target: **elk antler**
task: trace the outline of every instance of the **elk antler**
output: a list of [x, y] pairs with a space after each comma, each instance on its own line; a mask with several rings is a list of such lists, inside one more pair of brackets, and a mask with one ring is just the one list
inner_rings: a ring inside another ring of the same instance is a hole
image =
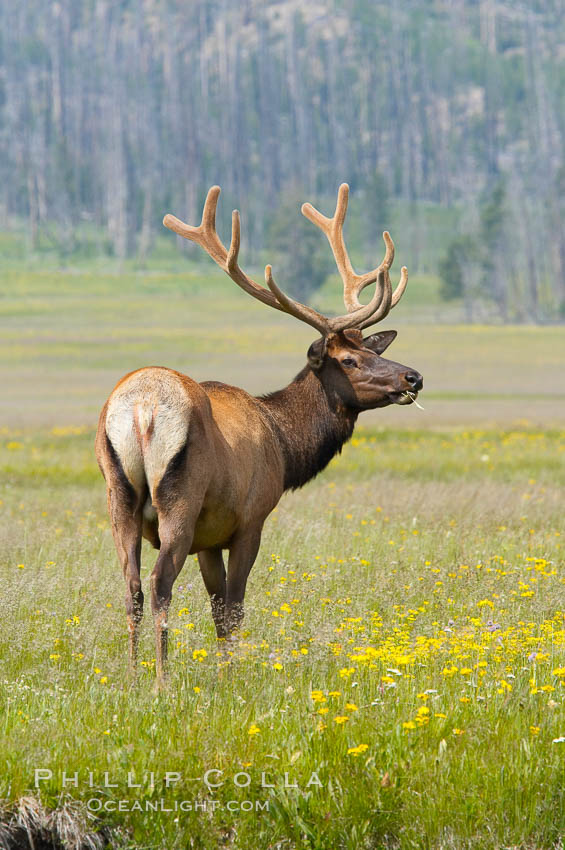
[[330, 332], [328, 321], [323, 315], [285, 295], [277, 287], [272, 277], [271, 265], [266, 266], [265, 279], [269, 289], [258, 284], [245, 274], [237, 263], [240, 244], [240, 220], [238, 210], [232, 212], [232, 233], [229, 251], [223, 245], [216, 232], [215, 222], [217, 203], [221, 191], [219, 186], [212, 186], [208, 192], [204, 207], [201, 224], [197, 227], [190, 226], [169, 213], [163, 220], [164, 225], [179, 235], [200, 245], [209, 255], [230, 277], [234, 282], [250, 295], [271, 307], [292, 315], [316, 328], [324, 336]]
[[[386, 248], [384, 259], [380, 265], [368, 273], [361, 275], [356, 274], [352, 266], [345, 244], [343, 234], [343, 226], [347, 210], [349, 190], [348, 184], [342, 183], [339, 188], [335, 212], [332, 218], [325, 217], [309, 203], [302, 204], [302, 213], [325, 233], [333, 253], [344, 287], [344, 302], [353, 326], [362, 329], [383, 319], [398, 302], [405, 290], [408, 278], [406, 267], [402, 267], [400, 281], [393, 294], [390, 279], [389, 272], [394, 256], [394, 244], [388, 232], [382, 233]], [[378, 283], [373, 297], [367, 305], [362, 305], [358, 296], [364, 288], [374, 282]], [[340, 320], [348, 318], [344, 315]]]
[[[271, 265], [266, 265], [265, 279], [268, 289], [258, 284], [245, 274], [237, 263], [240, 245], [240, 218], [237, 209], [232, 212], [232, 234], [229, 251], [225, 247], [218, 236], [215, 224], [217, 203], [221, 191], [219, 186], [212, 186], [207, 195], [200, 225], [196, 227], [187, 224], [169, 213], [164, 217], [163, 224], [179, 235], [200, 245], [234, 282], [250, 295], [269, 306], [298, 318], [315, 328], [325, 337], [330, 333], [351, 328], [362, 329], [381, 320], [399, 300], [407, 284], [407, 269], [402, 267], [401, 279], [393, 295], [388, 271], [394, 257], [394, 245], [387, 231], [383, 235], [386, 246], [385, 257], [379, 267], [364, 275], [358, 275], [354, 272], [345, 247], [342, 230], [346, 212], [349, 187], [343, 183], [339, 190], [335, 214], [331, 219], [324, 216], [310, 204], [303, 204], [302, 213], [322, 229], [329, 241], [344, 285], [344, 300], [348, 313], [342, 316], [328, 318], [312, 308], [293, 299], [280, 290], [273, 278]], [[367, 305], [361, 305], [358, 297], [363, 288], [375, 281], [377, 285], [373, 297]]]

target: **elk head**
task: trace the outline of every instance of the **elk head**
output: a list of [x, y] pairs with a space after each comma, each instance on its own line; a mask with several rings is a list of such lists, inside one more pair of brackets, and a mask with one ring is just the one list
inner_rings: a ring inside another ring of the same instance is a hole
[[[362, 275], [356, 274], [350, 261], [343, 237], [343, 225], [347, 210], [349, 187], [344, 182], [339, 189], [335, 213], [332, 218], [327, 218], [307, 202], [302, 207], [302, 213], [326, 234], [343, 282], [346, 314], [335, 317], [328, 317], [286, 295], [274, 281], [271, 265], [267, 265], [265, 271], [266, 288], [258, 284], [245, 274], [238, 264], [240, 241], [240, 218], [237, 209], [232, 212], [232, 234], [229, 251], [223, 245], [216, 232], [215, 217], [220, 188], [216, 185], [208, 191], [201, 223], [198, 227], [189, 226], [171, 214], [164, 217], [163, 224], [178, 234], [200, 245], [229, 276], [246, 292], [271, 307], [291, 315], [315, 328], [322, 335], [308, 349], [308, 364], [329, 393], [336, 395], [347, 408], [358, 411], [396, 404], [411, 404], [423, 386], [422, 376], [415, 370], [380, 356], [397, 336], [396, 331], [386, 331], [363, 337], [362, 331], [385, 318], [404, 293], [408, 278], [406, 267], [402, 267], [400, 280], [393, 293], [389, 273], [394, 257], [394, 244], [388, 232], [384, 231], [385, 255], [379, 266]], [[375, 290], [367, 305], [358, 301], [361, 290], [374, 283]]]

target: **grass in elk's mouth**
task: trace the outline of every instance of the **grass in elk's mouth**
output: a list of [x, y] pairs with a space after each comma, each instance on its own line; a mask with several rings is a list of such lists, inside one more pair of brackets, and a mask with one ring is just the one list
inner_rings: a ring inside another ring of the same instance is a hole
[[417, 398], [418, 394], [410, 391], [405, 391], [398, 394], [394, 403], [400, 406], [408, 405], [414, 403], [417, 408], [424, 410], [424, 408], [418, 403]]
[[407, 391], [407, 395], [412, 401], [418, 409], [422, 410], [426, 409], [417, 401], [417, 393], [414, 393], [410, 391]]
[[[244, 628], [228, 668], [216, 645], [207, 596], [194, 558], [189, 558], [176, 583], [170, 615], [171, 685], [167, 693], [154, 697], [154, 648], [150, 610], [144, 618], [138, 686], [127, 686], [127, 643], [123, 582], [107, 519], [104, 486], [94, 463], [91, 431], [65, 426], [48, 431], [0, 433], [1, 725], [0, 799], [15, 801], [33, 794], [46, 811], [58, 807], [62, 790], [86, 807], [88, 800], [126, 799], [124, 811], [99, 811], [95, 816], [122, 832], [126, 848], [217, 848], [229, 835], [232, 848], [271, 847], [326, 849], [388, 846], [406, 850], [421, 846], [423, 834], [431, 848], [553, 848], [565, 829], [565, 634], [562, 493], [565, 483], [563, 431], [464, 429], [446, 432], [359, 429], [338, 460], [304, 490], [285, 496], [266, 525], [262, 549], [250, 576]], [[156, 554], [144, 544], [141, 573], [145, 589]], [[162, 800], [164, 809], [192, 800], [192, 811], [150, 811], [144, 806]], [[34, 788], [34, 768], [51, 771], [52, 777]], [[208, 770], [221, 771], [210, 776], [223, 784], [210, 789], [202, 780]], [[166, 772], [179, 772], [184, 779], [165, 787]], [[215, 811], [194, 808], [211, 800], [219, 802]], [[62, 789], [63, 771], [79, 781]], [[323, 785], [307, 785], [315, 772]]]

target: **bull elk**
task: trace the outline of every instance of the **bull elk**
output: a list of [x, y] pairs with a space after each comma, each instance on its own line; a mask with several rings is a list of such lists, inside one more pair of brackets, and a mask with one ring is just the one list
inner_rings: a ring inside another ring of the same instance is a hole
[[[229, 637], [242, 621], [246, 583], [259, 549], [264, 522], [286, 490], [299, 488], [321, 471], [351, 436], [360, 411], [413, 402], [424, 383], [419, 372], [380, 356], [396, 337], [396, 331], [390, 330], [363, 337], [362, 330], [384, 319], [406, 290], [407, 270], [402, 268], [400, 281], [393, 293], [389, 273], [395, 249], [388, 231], [383, 234], [386, 248], [382, 264], [363, 275], [354, 273], [342, 235], [348, 200], [348, 185], [341, 184], [334, 216], [328, 219], [307, 202], [301, 212], [327, 235], [343, 284], [346, 315], [330, 318], [286, 295], [275, 282], [270, 264], [265, 269], [266, 288], [252, 280], [239, 266], [240, 228], [239, 212], [233, 211], [231, 243], [228, 251], [216, 233], [215, 219], [220, 187], [209, 189], [200, 226], [189, 226], [170, 214], [164, 217], [164, 226], [201, 246], [241, 289], [265, 304], [309, 324], [321, 335], [309, 347], [306, 366], [286, 388], [255, 398], [242, 389], [214, 381], [199, 382], [166, 367], [146, 367], [126, 375], [118, 383], [101, 411], [96, 439], [96, 455], [106, 482], [112, 532], [125, 577], [130, 669], [135, 670], [138, 638], [144, 600], [140, 577], [141, 536], [160, 550], [150, 580], [152, 609], [155, 627], [157, 684], [164, 680], [167, 652], [167, 616], [174, 583], [189, 553], [197, 553], [201, 574], [210, 597], [217, 638]], [[367, 305], [358, 301], [362, 289], [375, 283], [375, 290]], [[229, 550], [226, 576], [222, 551]]]

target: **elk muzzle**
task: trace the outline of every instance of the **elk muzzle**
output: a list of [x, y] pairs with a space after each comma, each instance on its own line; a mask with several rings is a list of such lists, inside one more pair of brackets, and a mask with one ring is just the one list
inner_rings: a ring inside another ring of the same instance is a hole
[[421, 374], [414, 370], [410, 369], [402, 375], [402, 381], [405, 385], [405, 389], [390, 393], [390, 401], [395, 404], [402, 405], [408, 405], [413, 403], [416, 399], [419, 391], [423, 390], [423, 378]]

